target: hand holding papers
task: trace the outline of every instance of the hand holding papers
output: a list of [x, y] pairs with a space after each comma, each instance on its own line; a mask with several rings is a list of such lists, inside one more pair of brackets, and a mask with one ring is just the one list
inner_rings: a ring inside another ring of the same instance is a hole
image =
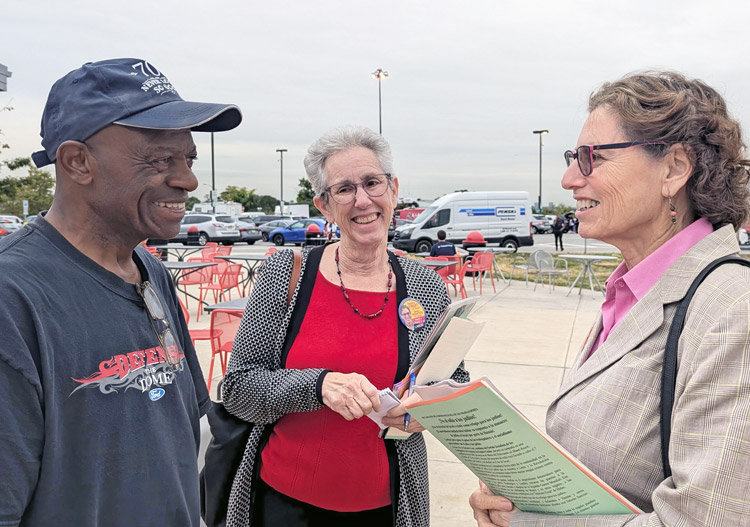
[[371, 419], [383, 430], [388, 427], [382, 423], [382, 420], [391, 409], [396, 407], [401, 404], [401, 402], [398, 397], [394, 394], [390, 388], [386, 388], [379, 391], [378, 394], [380, 402], [380, 411], [371, 411], [367, 416]]
[[[393, 391], [398, 397], [405, 398], [411, 376], [416, 373], [416, 386], [443, 380], [449, 378], [460, 364], [477, 338], [485, 323], [473, 322], [465, 318], [477, 302], [478, 297], [472, 297], [451, 304], [441, 316], [426, 339], [419, 353], [415, 359], [405, 378], [394, 386]], [[410, 434], [394, 428], [388, 430], [386, 438], [391, 439], [406, 439]]]
[[641, 511], [594, 474], [552, 439], [534, 425], [497, 390], [488, 379], [483, 378], [473, 382], [462, 384], [449, 380], [430, 386], [417, 386], [414, 391], [423, 398], [422, 402], [407, 405], [409, 412], [494, 492], [509, 499], [522, 511], [552, 514], [576, 515], [613, 514], [637, 514]]

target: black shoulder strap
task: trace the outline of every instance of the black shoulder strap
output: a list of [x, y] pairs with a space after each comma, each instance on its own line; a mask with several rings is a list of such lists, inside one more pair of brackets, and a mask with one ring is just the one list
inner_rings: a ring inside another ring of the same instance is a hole
[[706, 277], [716, 268], [726, 263], [736, 263], [750, 267], [750, 261], [736, 256], [725, 256], [715, 260], [705, 267], [694, 280], [683, 299], [678, 306], [673, 318], [668, 335], [664, 358], [662, 373], [661, 396], [661, 445], [663, 469], [665, 479], [671, 476], [672, 472], [669, 462], [669, 445], [671, 433], [671, 422], [676, 384], [677, 360], [677, 349], [680, 335], [684, 326], [687, 309], [694, 294]]

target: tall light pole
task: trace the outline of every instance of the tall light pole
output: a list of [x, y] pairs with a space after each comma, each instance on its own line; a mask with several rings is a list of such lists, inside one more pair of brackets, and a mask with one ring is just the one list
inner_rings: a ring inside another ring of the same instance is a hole
[[214, 132], [211, 132], [210, 136], [211, 138], [211, 168], [212, 182], [210, 196], [211, 201], [212, 205], [212, 211], [215, 215], [216, 211], [216, 197], [215, 174], [214, 151]]
[[379, 132], [382, 136], [382, 110], [381, 87], [381, 79], [389, 76], [387, 72], [380, 68], [379, 67], [376, 71], [371, 74], [372, 78], [377, 78], [378, 82], [378, 96], [379, 118]]
[[286, 149], [278, 149], [275, 151], [280, 153], [280, 174], [281, 178], [280, 207], [280, 213], [283, 217], [284, 213], [283, 186], [283, 153], [288, 151]]
[[547, 130], [534, 130], [533, 134], [539, 134], [539, 188], [538, 205], [539, 209], [538, 213], [541, 214], [542, 212], [542, 149], [543, 145], [542, 138], [543, 135], [550, 132]]

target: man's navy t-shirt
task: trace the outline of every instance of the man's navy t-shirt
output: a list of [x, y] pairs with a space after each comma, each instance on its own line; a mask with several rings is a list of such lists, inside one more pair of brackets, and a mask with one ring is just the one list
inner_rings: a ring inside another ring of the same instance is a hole
[[136, 288], [80, 253], [43, 218], [0, 241], [0, 289], [4, 294], [0, 307], [0, 427], [0, 525], [80, 527], [199, 526], [199, 494], [197, 460], [200, 418], [210, 404], [203, 377], [168, 274], [159, 262], [139, 247], [134, 255], [143, 265], [167, 312], [169, 321], [183, 349], [182, 369], [174, 372], [167, 363]]
[[455, 246], [453, 243], [445, 241], [438, 241], [431, 247], [430, 256], [451, 256], [456, 254]]

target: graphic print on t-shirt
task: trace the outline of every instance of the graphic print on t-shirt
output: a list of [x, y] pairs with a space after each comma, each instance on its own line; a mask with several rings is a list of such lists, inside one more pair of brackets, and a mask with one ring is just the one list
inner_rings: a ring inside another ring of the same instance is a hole
[[[101, 362], [98, 370], [89, 376], [82, 379], [72, 379], [79, 384], [71, 393], [71, 395], [82, 388], [98, 388], [100, 392], [105, 394], [116, 393], [121, 389], [125, 390], [134, 388], [144, 392], [154, 391], [151, 388], [170, 385], [174, 380], [175, 372], [169, 364], [161, 347], [154, 347], [113, 356], [112, 358]], [[178, 349], [168, 351], [172, 357], [179, 359], [181, 370], [184, 353]], [[151, 400], [158, 400], [164, 392], [149, 393]]]

